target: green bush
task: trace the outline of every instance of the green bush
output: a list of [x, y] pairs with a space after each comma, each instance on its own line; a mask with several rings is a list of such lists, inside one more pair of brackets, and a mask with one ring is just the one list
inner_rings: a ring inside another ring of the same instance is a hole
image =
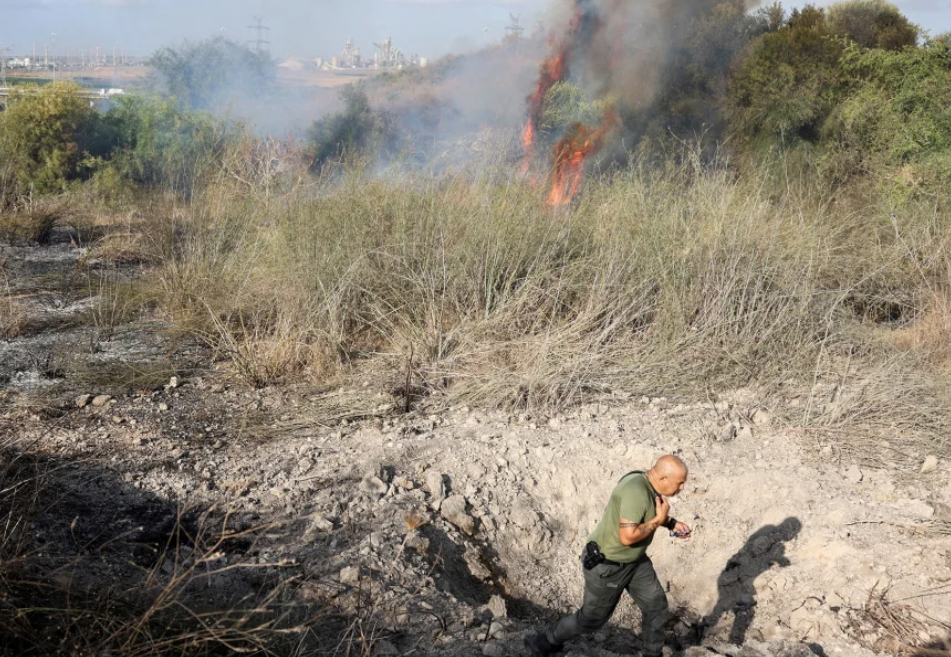
[[816, 141], [823, 122], [841, 97], [841, 89], [845, 81], [840, 62], [846, 43], [834, 36], [827, 23], [824, 10], [813, 6], [807, 6], [801, 10], [794, 10], [787, 24], [777, 31], [762, 35], [752, 45], [749, 52], [738, 64], [731, 77], [727, 113], [731, 133], [742, 141], [757, 148], [778, 141], [788, 145], [797, 141]]
[[228, 131], [224, 124], [207, 114], [183, 111], [173, 101], [150, 97], [135, 96], [121, 98], [104, 119], [110, 127], [113, 140], [113, 166], [124, 176], [138, 184], [149, 185], [165, 185], [175, 191], [188, 192], [208, 168], [218, 160], [227, 141]]
[[88, 157], [102, 155], [109, 151], [109, 135], [100, 115], [83, 96], [81, 87], [71, 82], [58, 82], [40, 87], [29, 85], [14, 87], [6, 110], [0, 114], [0, 160], [4, 160], [8, 171], [22, 192], [32, 189], [39, 194], [64, 190], [71, 181], [86, 177], [91, 173], [86, 164]]
[[153, 54], [150, 63], [157, 73], [157, 77], [153, 82], [162, 92], [175, 98], [186, 107], [198, 110], [213, 110], [222, 109], [235, 100], [258, 97], [272, 87], [276, 78], [276, 64], [269, 55], [223, 38], [219, 37], [195, 43], [185, 42], [179, 48], [163, 47]]
[[951, 181], [951, 45], [938, 41], [919, 48], [911, 48], [900, 51], [868, 50], [850, 46], [843, 59], [843, 70], [854, 81], [855, 89], [836, 109], [822, 134], [826, 151], [824, 163], [829, 173], [837, 179], [844, 179], [860, 173], [874, 172], [908, 184], [916, 185]]
[[898, 50], [916, 45], [919, 31], [895, 6], [883, 0], [847, 0], [829, 7], [827, 15], [829, 27], [833, 33], [843, 36], [865, 48], [880, 48], [890, 50]]
[[404, 147], [404, 140], [394, 118], [386, 112], [372, 109], [366, 90], [361, 85], [348, 85], [341, 90], [340, 96], [346, 106], [343, 111], [317, 119], [309, 129], [307, 135], [313, 168], [318, 169], [330, 161], [345, 156], [387, 158], [396, 156]]

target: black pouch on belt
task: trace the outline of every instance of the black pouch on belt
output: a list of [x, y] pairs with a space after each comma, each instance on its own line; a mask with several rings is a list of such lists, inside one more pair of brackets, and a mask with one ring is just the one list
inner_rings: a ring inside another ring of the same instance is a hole
[[606, 560], [605, 556], [601, 553], [599, 545], [593, 541], [586, 544], [582, 560], [583, 565], [586, 570], [590, 570], [602, 563]]

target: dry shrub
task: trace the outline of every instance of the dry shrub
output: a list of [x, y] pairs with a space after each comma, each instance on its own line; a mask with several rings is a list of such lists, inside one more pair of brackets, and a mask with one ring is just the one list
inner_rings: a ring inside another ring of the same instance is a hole
[[135, 278], [117, 268], [107, 268], [87, 272], [86, 291], [92, 299], [92, 305], [85, 313], [86, 321], [95, 329], [94, 344], [112, 339], [117, 329], [134, 318], [140, 313], [155, 306], [158, 294], [150, 280]]
[[55, 228], [59, 226], [82, 226], [89, 223], [90, 206], [80, 195], [68, 193], [59, 195], [27, 197], [5, 214], [0, 214], [0, 238], [10, 241], [23, 240], [47, 245], [51, 239]]
[[896, 346], [901, 350], [919, 353], [930, 366], [937, 372], [944, 375], [951, 375], [951, 294], [939, 293], [932, 296], [931, 300], [919, 317], [904, 327], [894, 332], [893, 339]]
[[113, 232], [103, 235], [97, 239], [84, 259], [85, 262], [96, 261], [103, 262], [113, 266], [124, 264], [148, 262], [148, 256], [145, 247], [145, 237], [140, 231], [124, 230], [119, 232]]
[[[635, 168], [588, 182], [583, 197], [568, 209], [554, 211], [543, 203], [543, 191], [496, 168], [448, 177], [352, 170], [339, 177], [266, 193], [236, 193], [234, 171], [193, 197], [157, 262], [163, 306], [180, 324], [205, 336], [255, 386], [308, 374], [323, 379], [354, 359], [372, 356], [390, 363], [394, 377], [402, 380], [410, 352], [413, 383], [434, 394], [485, 405], [526, 408], [565, 406], [610, 392], [688, 394], [740, 386], [820, 388], [830, 383], [855, 388], [834, 403], [812, 404], [793, 424], [833, 430], [848, 426], [921, 428], [916, 412], [944, 427], [941, 384], [918, 370], [922, 358], [938, 358], [943, 310], [933, 293], [947, 277], [948, 225], [926, 200], [893, 202], [889, 197], [824, 190], [793, 182], [779, 192], [763, 177], [739, 177], [726, 168], [703, 166], [690, 157], [675, 166]], [[903, 351], [889, 337], [910, 330], [909, 319], [930, 315], [934, 337]]]
[[322, 367], [321, 359], [316, 356], [316, 348], [307, 338], [306, 334], [297, 326], [285, 319], [269, 325], [260, 316], [248, 319], [239, 314], [222, 318], [210, 310], [209, 320], [215, 330], [198, 332], [199, 337], [219, 355], [229, 359], [235, 371], [246, 383], [259, 389], [275, 383], [287, 381], [289, 377], [300, 373], [311, 366]]
[[429, 518], [423, 513], [416, 509], [412, 509], [404, 513], [404, 522], [408, 531], [411, 532], [415, 531], [429, 522]]
[[58, 203], [38, 202], [31, 205], [26, 209], [9, 213], [0, 218], [0, 236], [9, 241], [26, 240], [43, 244], [49, 242], [54, 228], [60, 219], [60, 208]]
[[929, 374], [915, 354], [892, 353], [886, 349], [879, 349], [849, 364], [826, 363], [818, 368], [817, 380], [802, 410], [796, 413], [789, 412], [786, 419], [793, 426], [808, 427], [829, 440], [854, 460], [873, 467], [916, 469], [928, 454], [951, 454], [951, 418], [947, 412], [947, 401], [951, 395], [947, 379]]
[[890, 599], [888, 586], [880, 588], [877, 583], [870, 591], [864, 607], [857, 609], [848, 609], [845, 616], [849, 619], [848, 629], [858, 643], [871, 650], [913, 657], [947, 657], [951, 652], [951, 640], [930, 640], [925, 637], [934, 637], [951, 630], [951, 626], [932, 617], [925, 611], [910, 604], [933, 595], [945, 595], [948, 587], [941, 587], [904, 600]]
[[[0, 420], [0, 497], [0, 600], [7, 600], [10, 592], [16, 585], [21, 570], [28, 555], [31, 523], [38, 511], [40, 495], [45, 483], [45, 472], [31, 460], [21, 458], [14, 448], [12, 427], [5, 425], [7, 420]], [[0, 632], [5, 628], [6, 622], [0, 621]], [[4, 618], [8, 622], [15, 622], [15, 619]], [[4, 609], [5, 605], [0, 605], [0, 609]]]

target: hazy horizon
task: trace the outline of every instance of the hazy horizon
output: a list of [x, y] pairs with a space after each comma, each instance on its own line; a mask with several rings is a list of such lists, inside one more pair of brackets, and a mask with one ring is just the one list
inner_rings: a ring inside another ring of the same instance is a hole
[[406, 53], [434, 58], [450, 53], [477, 48], [500, 39], [511, 22], [510, 13], [521, 15], [521, 25], [530, 33], [548, 5], [556, 4], [545, 0], [435, 2], [404, 0], [345, 0], [337, 4], [323, 0], [309, 3], [298, 0], [278, 0], [266, 3], [256, 0], [210, 0], [201, 4], [176, 0], [0, 0], [0, 9], [4, 17], [0, 25], [0, 47], [15, 44], [11, 54], [31, 54], [34, 42], [40, 55], [45, 44], [49, 44], [51, 54], [64, 55], [67, 50], [100, 48], [111, 54], [113, 48], [132, 56], [147, 56], [160, 47], [224, 35], [235, 42], [251, 42], [257, 37], [254, 16], [260, 17], [268, 30], [264, 36], [274, 57], [330, 57], [342, 50], [345, 39], [352, 36], [365, 55], [373, 54], [373, 45], [388, 37]]
[[[352, 36], [365, 55], [373, 55], [373, 44], [389, 36], [406, 53], [435, 58], [451, 53], [475, 49], [500, 40], [510, 22], [509, 13], [519, 14], [526, 33], [531, 33], [549, 10], [564, 3], [552, 0], [355, 0], [303, 2], [299, 0], [209, 0], [200, 4], [183, 0], [0, 0], [0, 49], [12, 45], [11, 55], [29, 55], [35, 43], [37, 55], [42, 55], [45, 44], [49, 44], [51, 56], [60, 56], [100, 46], [110, 56], [113, 49], [131, 56], [147, 56], [160, 47], [222, 35], [240, 43], [255, 40], [254, 16], [260, 16], [268, 30], [265, 35], [271, 52], [278, 60], [289, 56], [329, 58], [341, 50], [345, 39]], [[904, 0], [895, 3], [909, 18], [934, 35], [951, 29], [951, 1]], [[785, 3], [789, 7], [805, 5], [802, 1]]]

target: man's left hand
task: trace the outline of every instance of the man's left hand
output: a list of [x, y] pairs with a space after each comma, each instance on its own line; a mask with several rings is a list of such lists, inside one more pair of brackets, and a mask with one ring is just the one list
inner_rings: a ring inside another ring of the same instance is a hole
[[678, 521], [673, 528], [673, 532], [676, 537], [683, 540], [690, 538], [691, 533], [691, 529], [686, 523]]

